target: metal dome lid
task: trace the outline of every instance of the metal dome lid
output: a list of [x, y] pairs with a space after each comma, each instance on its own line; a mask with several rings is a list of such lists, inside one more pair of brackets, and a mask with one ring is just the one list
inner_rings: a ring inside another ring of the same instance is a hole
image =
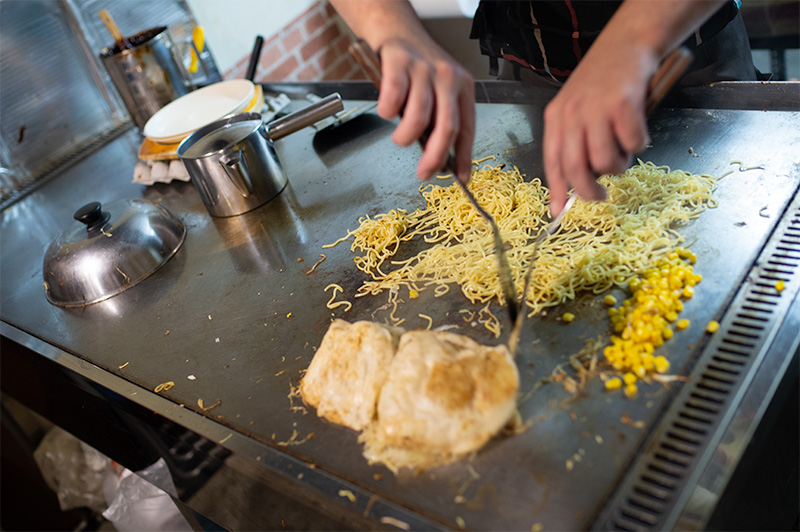
[[185, 240], [186, 230], [184, 224], [164, 207], [143, 199], [118, 200], [102, 206], [98, 201], [87, 204], [74, 213], [74, 221], [49, 246], [44, 256], [43, 273], [46, 298], [53, 304], [62, 307], [79, 307], [102, 301], [116, 295], [141, 282], [168, 261], [177, 251]]

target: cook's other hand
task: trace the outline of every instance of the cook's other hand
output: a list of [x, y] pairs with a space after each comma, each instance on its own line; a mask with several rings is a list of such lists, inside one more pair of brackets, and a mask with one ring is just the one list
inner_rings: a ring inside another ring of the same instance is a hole
[[657, 58], [652, 54], [623, 46], [616, 53], [592, 56], [593, 47], [545, 109], [544, 122], [543, 155], [547, 180], [551, 195], [551, 210], [554, 215], [560, 211], [566, 201], [567, 189], [572, 188], [581, 197], [588, 200], [605, 200], [605, 190], [596, 180], [601, 174], [622, 172], [631, 164], [632, 154], [642, 150], [648, 142], [648, 132], [644, 109], [648, 81], [657, 68]]
[[451, 148], [454, 148], [457, 178], [465, 183], [469, 180], [472, 148], [475, 131], [474, 81], [469, 73], [432, 40], [427, 33], [408, 2], [399, 0], [331, 0], [334, 6], [353, 31], [379, 53], [381, 59], [382, 81], [379, 89], [378, 114], [385, 119], [391, 119], [402, 114], [400, 122], [392, 135], [392, 140], [402, 146], [408, 146], [418, 140], [432, 126], [431, 132], [417, 168], [417, 177], [426, 180], [444, 167]]
[[602, 174], [623, 172], [630, 164], [634, 153], [641, 151], [649, 142], [645, 110], [648, 85], [661, 59], [682, 42], [721, 6], [722, 0], [626, 0], [619, 8], [557, 94], [545, 108], [543, 148], [544, 167], [550, 192], [551, 215], [556, 215], [563, 208], [569, 187], [586, 200], [605, 199], [605, 189], [595, 181]]

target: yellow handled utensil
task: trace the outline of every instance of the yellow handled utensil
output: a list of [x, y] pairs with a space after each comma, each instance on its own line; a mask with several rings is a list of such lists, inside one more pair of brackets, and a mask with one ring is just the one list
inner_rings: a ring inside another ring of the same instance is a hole
[[192, 41], [194, 45], [190, 50], [190, 64], [188, 68], [189, 72], [196, 73], [198, 69], [198, 63], [199, 61], [198, 54], [202, 53], [204, 46], [204, 31], [201, 26], [197, 26], [193, 29], [192, 36]]
[[98, 13], [101, 20], [114, 39], [120, 51], [129, 48], [129, 44], [113, 19], [108, 10], [102, 8]]

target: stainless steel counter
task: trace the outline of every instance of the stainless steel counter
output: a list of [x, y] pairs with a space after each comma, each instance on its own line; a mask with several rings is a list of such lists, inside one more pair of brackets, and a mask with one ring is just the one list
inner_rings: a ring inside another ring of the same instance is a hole
[[[192, 185], [181, 183], [144, 187], [130, 183], [141, 137], [131, 130], [3, 211], [0, 229], [0, 331], [3, 337], [3, 391], [41, 410], [125, 465], [166, 453], [186, 433], [204, 443], [194, 450], [215, 459], [209, 473], [181, 493], [181, 463], [170, 462], [183, 501], [228, 528], [264, 528], [259, 511], [232, 499], [221, 505], [214, 482], [229, 474], [246, 490], [276, 490], [303, 500], [349, 527], [387, 526], [387, 516], [418, 528], [528, 529], [539, 523], [546, 529], [622, 528], [626, 526], [703, 528], [783, 375], [790, 374], [800, 326], [800, 199], [800, 112], [690, 109], [660, 109], [651, 118], [652, 145], [640, 158], [693, 172], [720, 175], [732, 169], [715, 194], [720, 205], [681, 229], [699, 259], [695, 269], [705, 277], [683, 312], [693, 325], [664, 346], [675, 373], [691, 376], [689, 383], [648, 387], [635, 401], [603, 392], [599, 381], [590, 383], [588, 396], [570, 402], [561, 386], [540, 382], [589, 339], [608, 332], [604, 305], [596, 298], [582, 297], [558, 311], [574, 311], [580, 318], [567, 327], [551, 315], [527, 321], [518, 359], [521, 375], [520, 415], [534, 424], [526, 433], [495, 439], [472, 459], [421, 473], [393, 475], [382, 466], [367, 466], [353, 431], [319, 420], [313, 412], [293, 411], [287, 396], [309, 362], [332, 318], [385, 320], [386, 295], [352, 299], [364, 278], [354, 267], [348, 245], [321, 250], [357, 225], [358, 216], [422, 205], [414, 175], [418, 149], [398, 149], [389, 139], [392, 125], [368, 114], [334, 132], [302, 131], [276, 143], [290, 183], [279, 197], [251, 213], [227, 219], [209, 217]], [[79, 309], [60, 309], [47, 303], [42, 284], [42, 260], [46, 247], [83, 203], [136, 197], [160, 202], [186, 222], [186, 244], [168, 264], [143, 283], [107, 301]], [[657, 455], [707, 375], [719, 348], [744, 352], [713, 398], [716, 410], [695, 436], [692, 452], [674, 457], [675, 479], [659, 509], [631, 518], [630, 500], [652, 458]], [[532, 177], [542, 175], [540, 147], [542, 104], [479, 104], [474, 158], [494, 155]], [[451, 324], [480, 342], [498, 343], [487, 331], [464, 323], [457, 310], [474, 307], [453, 291], [441, 299], [426, 291], [397, 310], [408, 328], [426, 326], [419, 313], [432, 315], [435, 326]], [[354, 309], [328, 311], [326, 284], [341, 284]], [[787, 288], [779, 296], [769, 294], [769, 275], [787, 277]], [[721, 332], [710, 338], [702, 329], [711, 318], [723, 323]], [[776, 273], [767, 271], [774, 254], [787, 257]], [[312, 275], [305, 274], [321, 252], [328, 256]], [[176, 387], [157, 395], [151, 391], [166, 380]], [[723, 468], [714, 460], [723, 447], [727, 458]], [[128, 448], [144, 440], [153, 452]], [[732, 161], [759, 168], [742, 172]], [[634, 426], [620, 421], [625, 416], [644, 423]], [[96, 411], [97, 427], [84, 418]], [[712, 502], [697, 502], [708, 491]], [[350, 100], [348, 109], [367, 102]], [[766, 305], [767, 319], [757, 314]]]

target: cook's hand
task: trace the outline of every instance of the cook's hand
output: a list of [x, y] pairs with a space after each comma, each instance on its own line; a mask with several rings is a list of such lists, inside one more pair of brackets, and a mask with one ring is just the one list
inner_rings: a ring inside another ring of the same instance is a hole
[[471, 154], [475, 131], [474, 83], [472, 76], [433, 42], [414, 42], [404, 39], [397, 38], [384, 41], [379, 50], [382, 68], [382, 78], [377, 109], [380, 116], [388, 120], [402, 114], [401, 120], [391, 139], [399, 145], [407, 146], [415, 142], [432, 126], [432, 130], [417, 168], [417, 177], [426, 180], [444, 167], [451, 148], [455, 146], [455, 159], [458, 179], [464, 182], [469, 181], [471, 166]]
[[563, 208], [569, 188], [573, 188], [578, 195], [587, 200], [605, 199], [605, 189], [595, 181], [602, 174], [623, 172], [630, 164], [633, 154], [643, 149], [649, 141], [645, 111], [645, 103], [649, 81], [657, 67], [657, 57], [645, 51], [622, 46], [590, 50], [552, 101], [545, 107], [543, 149], [545, 171], [550, 193], [551, 214], [555, 215]]

